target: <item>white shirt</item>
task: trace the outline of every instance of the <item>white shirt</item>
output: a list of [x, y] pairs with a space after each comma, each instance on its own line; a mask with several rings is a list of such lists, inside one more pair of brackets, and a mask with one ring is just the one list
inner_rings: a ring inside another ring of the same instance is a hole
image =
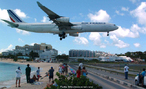
[[40, 69], [39, 69], [36, 71], [37, 75], [40, 75]]
[[62, 71], [62, 67], [59, 67], [59, 71]]
[[129, 67], [127, 66], [124, 67], [124, 72], [128, 72]]
[[20, 71], [22, 70], [16, 69], [16, 77], [21, 77], [22, 72]]
[[80, 63], [79, 65], [81, 68], [82, 70], [83, 64], [84, 63]]

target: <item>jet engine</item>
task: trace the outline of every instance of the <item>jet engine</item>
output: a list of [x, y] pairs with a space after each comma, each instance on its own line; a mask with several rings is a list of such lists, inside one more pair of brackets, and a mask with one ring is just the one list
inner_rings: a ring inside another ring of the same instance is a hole
[[69, 17], [59, 17], [61, 18], [57, 18], [56, 21], [63, 22], [64, 22], [68, 23], [69, 21]]
[[69, 35], [71, 36], [78, 37], [79, 34], [77, 33], [70, 33]]
[[81, 30], [83, 28], [80, 26], [71, 26], [71, 29], [74, 30]]

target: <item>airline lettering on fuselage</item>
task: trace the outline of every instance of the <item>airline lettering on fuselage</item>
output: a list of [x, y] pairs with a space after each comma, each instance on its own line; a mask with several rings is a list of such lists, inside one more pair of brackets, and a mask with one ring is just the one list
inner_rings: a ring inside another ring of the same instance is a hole
[[103, 22], [82, 22], [82, 24], [106, 24]]

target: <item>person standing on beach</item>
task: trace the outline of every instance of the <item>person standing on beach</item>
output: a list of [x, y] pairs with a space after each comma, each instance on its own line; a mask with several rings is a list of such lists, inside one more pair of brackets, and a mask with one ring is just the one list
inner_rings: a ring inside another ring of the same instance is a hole
[[59, 67], [59, 72], [61, 76], [62, 74], [62, 64], [60, 64]]
[[37, 71], [36, 71], [38, 79], [39, 82], [40, 74], [40, 68], [39, 66]]
[[26, 70], [26, 78], [28, 84], [30, 79], [31, 67], [30, 69], [29, 64], [27, 64], [27, 66], [25, 70]]
[[65, 75], [69, 74], [68, 73], [68, 66], [69, 65], [65, 64]]
[[16, 68], [16, 88], [17, 86], [17, 82], [19, 79], [19, 83], [18, 87], [22, 87], [20, 85], [21, 74], [22, 74], [20, 67], [19, 66], [17, 70]]
[[124, 70], [125, 74], [125, 79], [128, 79], [128, 73], [129, 67], [125, 64]]
[[77, 71], [76, 70], [77, 76], [77, 78], [80, 78], [81, 73], [81, 69], [80, 65]]
[[87, 71], [84, 66], [82, 70], [82, 75], [86, 77], [87, 73]]
[[53, 80], [53, 76], [54, 70], [52, 66], [51, 69], [47, 72], [49, 72], [49, 84], [52, 78], [52, 82]]
[[82, 70], [83, 66], [83, 63], [80, 62], [79, 64], [79, 68], [80, 66]]

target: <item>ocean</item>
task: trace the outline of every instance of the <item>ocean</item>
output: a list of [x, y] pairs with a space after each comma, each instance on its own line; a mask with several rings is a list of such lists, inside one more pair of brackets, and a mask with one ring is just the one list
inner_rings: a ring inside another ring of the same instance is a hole
[[[11, 87], [11, 85], [14, 85], [16, 80], [16, 72], [15, 72], [18, 67], [19, 66], [21, 70], [22, 73], [21, 78], [21, 83], [22, 83], [26, 82], [25, 69], [27, 66], [25, 65], [20, 64], [10, 63], [0, 62], [0, 88], [3, 87]], [[31, 74], [32, 75], [36, 73], [37, 68], [34, 67], [30, 65], [32, 71]]]

